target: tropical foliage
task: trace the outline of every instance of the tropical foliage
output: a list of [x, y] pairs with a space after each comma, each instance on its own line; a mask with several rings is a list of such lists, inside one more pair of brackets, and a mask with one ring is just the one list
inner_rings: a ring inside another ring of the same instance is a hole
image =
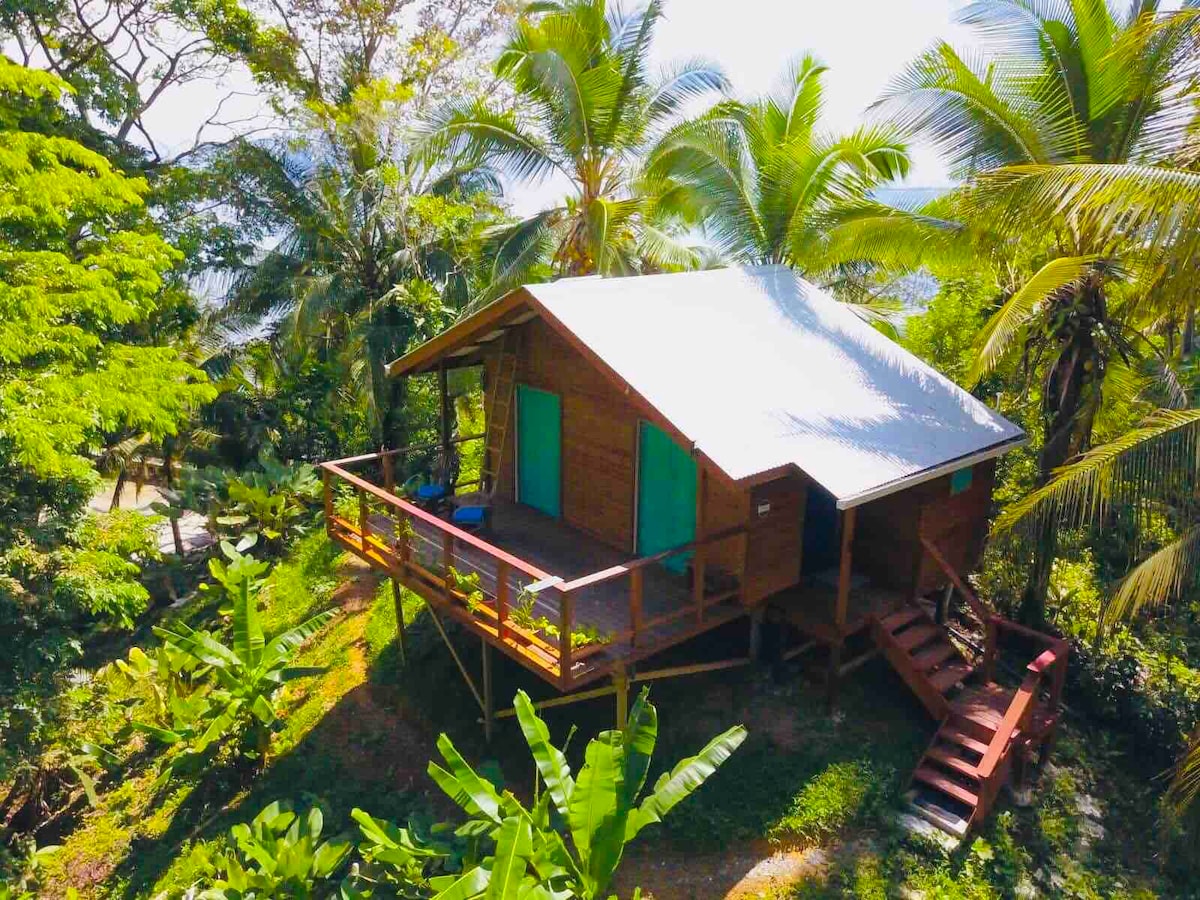
[[[1195, 5], [1116, 0], [972, 0], [959, 11], [970, 48], [938, 41], [898, 73], [857, 127], [829, 128], [827, 67], [801, 46], [774, 91], [751, 97], [703, 57], [657, 63], [665, 0], [501, 0], [28, 1], [0, 8], [0, 218], [0, 655], [0, 897], [22, 896], [99, 871], [100, 891], [138, 895], [159, 876], [213, 896], [608, 896], [628, 843], [701, 784], [744, 738], [735, 728], [650, 783], [658, 717], [643, 695], [623, 729], [603, 731], [583, 748], [552, 745], [549, 725], [519, 693], [514, 713], [537, 770], [533, 796], [522, 799], [443, 736], [430, 773], [467, 821], [432, 824], [417, 790], [382, 792], [353, 764], [417, 709], [412, 695], [381, 713], [380, 696], [430, 677], [388, 655], [397, 625], [421, 615], [414, 597], [369, 583], [342, 593], [348, 571], [322, 536], [317, 461], [435, 440], [439, 409], [431, 384], [386, 378], [386, 364], [476, 307], [531, 279], [652, 273], [734, 263], [788, 265], [821, 284], [1024, 428], [1030, 445], [1006, 455], [997, 471], [995, 528], [974, 587], [986, 601], [1073, 641], [1069, 702], [1091, 752], [1118, 746], [1156, 773], [1178, 759], [1171, 782], [1121, 775], [1136, 797], [1119, 816], [1143, 830], [1159, 797], [1171, 813], [1200, 810], [1200, 523], [1197, 519], [1196, 243], [1200, 234], [1200, 14]], [[767, 817], [775, 790], [761, 777], [796, 759], [746, 747], [732, 761], [743, 781], [720, 779], [703, 794], [754, 810], [739, 837], [828, 842], [893, 799], [889, 770], [845, 749], [848, 722], [837, 721], [824, 762]], [[895, 848], [828, 889], [880, 897], [886, 876], [932, 895], [1022, 894], [1018, 878], [1079, 853], [1074, 808], [1051, 798], [1038, 841], [1018, 809], [955, 865]], [[338, 806], [268, 804], [315, 756], [321, 760], [298, 784], [368, 792], [389, 805], [370, 816], [360, 793]], [[919, 144], [933, 143], [957, 182], [934, 198], [900, 190]], [[1195, 881], [1175, 838], [1200, 832], [1198, 821], [1169, 816], [1153, 866], [1171, 884]], [[694, 842], [735, 831], [725, 805], [717, 818], [676, 816], [666, 830]], [[479, 382], [454, 376], [458, 433], [480, 430]], [[557, 628], [522, 594], [510, 607], [515, 624], [557, 642]], [[171, 103], [196, 117], [194, 141], [167, 140], [156, 129]], [[232, 77], [251, 87], [202, 110], [179, 105]], [[1054, 890], [1090, 897], [1133, 889], [1123, 873], [1100, 887], [1047, 880]], [[476, 612], [482, 583], [451, 569], [449, 586]], [[378, 719], [388, 733], [348, 747], [341, 729]], [[532, 212], [510, 194], [545, 185], [561, 197]], [[323, 825], [353, 808], [359, 839], [329, 838]], [[125, 867], [79, 857], [91, 831]], [[606, 644], [614, 637], [576, 626], [571, 645]], [[234, 798], [261, 814], [229, 832]], [[413, 750], [399, 740], [382, 779]], [[431, 467], [420, 453], [395, 482]]]
[[449, 103], [434, 115], [421, 142], [427, 156], [476, 159], [507, 171], [513, 178], [533, 182], [552, 176], [569, 181], [572, 192], [558, 205], [498, 231], [488, 253], [493, 259], [481, 300], [516, 285], [542, 270], [566, 275], [617, 274], [695, 266], [700, 254], [677, 235], [677, 227], [694, 220], [695, 194], [685, 186], [657, 176], [645, 166], [664, 130], [680, 117], [690, 101], [727, 88], [726, 78], [713, 64], [693, 59], [656, 74], [650, 71], [649, 55], [654, 29], [663, 12], [658, 0], [631, 11], [596, 0], [531, 4], [516, 23], [496, 62], [496, 74], [510, 84], [518, 99], [517, 109], [501, 109], [481, 99]]

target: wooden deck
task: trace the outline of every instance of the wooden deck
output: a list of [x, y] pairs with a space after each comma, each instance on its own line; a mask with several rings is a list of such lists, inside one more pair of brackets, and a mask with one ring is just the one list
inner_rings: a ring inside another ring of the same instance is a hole
[[[685, 566], [678, 572], [663, 564], [685, 553], [702, 553], [707, 543], [729, 538], [729, 532], [650, 557], [635, 559], [556, 519], [519, 504], [494, 501], [489, 526], [471, 534], [452, 525], [446, 517], [424, 510], [332, 463], [326, 463], [327, 527], [333, 540], [420, 595], [438, 612], [449, 615], [565, 693], [630, 666], [647, 657], [746, 614], [735, 576], [709, 568], [702, 591], [692, 584]], [[358, 493], [358, 515], [348, 516], [334, 510], [332, 484], [335, 478], [349, 484]]]
[[847, 602], [846, 620], [843, 629], [838, 628], [836, 618], [837, 592], [836, 572], [829, 575], [806, 575], [802, 583], [772, 596], [771, 605], [780, 611], [785, 620], [807, 635], [825, 644], [838, 644], [847, 637], [866, 628], [872, 620], [888, 615], [903, 606], [905, 599], [900, 593], [872, 586], [864, 576], [853, 574]]

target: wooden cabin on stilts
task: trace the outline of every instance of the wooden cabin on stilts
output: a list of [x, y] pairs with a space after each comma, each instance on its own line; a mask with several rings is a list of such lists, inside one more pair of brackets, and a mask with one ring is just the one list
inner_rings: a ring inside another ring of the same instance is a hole
[[[426, 600], [439, 631], [449, 617], [479, 637], [483, 651], [479, 679], [446, 640], [480, 707], [489, 736], [498, 716], [492, 698], [491, 655], [498, 650], [529, 669], [561, 693], [543, 707], [612, 696], [622, 722], [631, 683], [748, 664], [761, 653], [764, 625], [790, 639], [771, 642], [777, 658], [820, 658], [828, 701], [835, 704], [838, 683], [872, 656], [884, 656], [937, 722], [934, 738], [912, 775], [915, 811], [959, 837], [987, 814], [999, 787], [1053, 740], [1066, 664], [1066, 644], [999, 619], [978, 601], [964, 577], [978, 561], [985, 535], [996, 458], [1025, 441], [1021, 430], [888, 339], [850, 310], [781, 266], [619, 278], [581, 278], [523, 287], [466, 317], [388, 367], [393, 377], [435, 377], [441, 406], [438, 442], [324, 463], [328, 529], [336, 541]], [[661, 651], [739, 619], [748, 622], [743, 639], [720, 658], [667, 668], [653, 666]], [[456, 434], [449, 381], [457, 372], [482, 372], [486, 425], [480, 434]], [[1006, 638], [1038, 645], [1018, 687], [1003, 687], [994, 680], [999, 648]], [[961, 596], [986, 638], [976, 656], [944, 623], [950, 597]], [[396, 459], [417, 452], [437, 459], [425, 484], [397, 486]], [[475, 440], [484, 444], [480, 472], [469, 484], [455, 472], [456, 449]], [[354, 516], [338, 512], [332, 497], [340, 484], [359, 497]]]

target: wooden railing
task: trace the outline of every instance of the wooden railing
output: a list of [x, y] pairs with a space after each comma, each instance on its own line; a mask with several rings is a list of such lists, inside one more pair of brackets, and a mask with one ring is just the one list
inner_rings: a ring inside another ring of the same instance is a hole
[[1060, 714], [1070, 648], [1069, 642], [999, 616], [985, 606], [945, 558], [933, 541], [921, 533], [920, 538], [922, 546], [965, 600], [969, 610], [984, 627], [985, 637], [980, 669], [984, 681], [990, 683], [995, 680], [1002, 634], [1015, 635], [1043, 649], [1036, 658], [1025, 667], [1022, 680], [1014, 695], [977, 768], [983, 787], [980, 815], [985, 815], [1007, 778], [1013, 762], [1015, 741], [1020, 741], [1024, 748], [1047, 747], [1052, 742]]
[[[393, 458], [407, 451], [436, 449], [438, 445], [423, 445], [322, 463], [326, 517], [329, 534], [347, 549], [406, 584], [462, 622], [484, 633], [508, 653], [565, 689], [579, 677], [574, 672], [588, 661], [616, 645], [626, 644], [631, 658], [651, 648], [655, 630], [689, 617], [702, 627], [708, 610], [736, 595], [739, 589], [706, 592], [701, 566], [695, 566], [691, 602], [655, 617], [644, 616], [645, 575], [649, 567], [687, 553], [702, 559], [710, 546], [745, 532], [745, 527], [730, 528], [680, 546], [567, 581], [455, 525], [396, 494]], [[582, 592], [623, 579], [628, 597], [628, 627], [580, 647], [572, 646], [577, 628], [576, 603]], [[340, 484], [351, 489], [356, 499], [353, 516], [339, 514], [335, 488]], [[353, 466], [379, 465], [384, 486], [348, 470]], [[468, 583], [474, 575], [480, 580], [477, 592]], [[386, 530], [376, 527], [381, 518], [387, 521]], [[458, 442], [478, 439], [475, 435]]]
[[[1018, 750], [1033, 749], [1051, 740], [1058, 719], [1069, 651], [1068, 643], [993, 615], [989, 620], [989, 658], [985, 665], [994, 663], [996, 638], [995, 632], [1006, 629], [1050, 645], [1033, 661], [1027, 665], [1024, 677], [1016, 691], [978, 766], [978, 771], [982, 784], [980, 816], [986, 815], [1008, 777]], [[1035, 716], [1041, 710], [1043, 714], [1042, 721], [1035, 721]]]

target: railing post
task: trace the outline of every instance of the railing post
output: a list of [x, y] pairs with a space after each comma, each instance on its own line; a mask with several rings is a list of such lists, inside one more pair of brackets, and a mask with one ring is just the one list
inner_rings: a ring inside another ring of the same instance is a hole
[[1050, 698], [1053, 710], [1057, 711], [1060, 706], [1065, 684], [1070, 646], [1068, 642], [1064, 641], [1056, 647], [1057, 657], [1051, 676], [1050, 691]]
[[414, 532], [412, 527], [410, 518], [403, 512], [398, 509], [395, 521], [395, 546], [402, 571], [407, 577], [411, 552], [411, 536]]
[[571, 591], [560, 591], [560, 626], [559, 645], [560, 667], [560, 679], [564, 687], [569, 685], [571, 674], [571, 643], [573, 627], [573, 597]]
[[326, 523], [327, 530], [332, 529], [332, 523], [334, 511], [331, 474], [328, 469], [322, 469], [323, 483], [323, 494]]
[[443, 531], [443, 556], [444, 578], [446, 599], [447, 603], [452, 603], [454, 599], [451, 592], [454, 585], [454, 579], [451, 573], [451, 568], [453, 563], [454, 535], [447, 531]]
[[497, 614], [497, 626], [499, 641], [504, 642], [507, 637], [507, 628], [506, 621], [508, 613], [508, 603], [509, 587], [508, 583], [509, 567], [508, 563], [502, 560], [497, 560], [496, 610]]
[[704, 616], [705, 583], [706, 569], [706, 560], [707, 550], [706, 545], [698, 545], [694, 552], [693, 561], [693, 602], [696, 607], [696, 614], [697, 622], [703, 622]]
[[993, 615], [988, 617], [985, 621], [985, 649], [982, 664], [982, 673], [986, 684], [994, 681], [995, 671], [998, 649], [998, 628], [997, 617]]
[[639, 632], [642, 626], [643, 612], [642, 604], [643, 598], [643, 569], [640, 567], [631, 569], [629, 573], [630, 583], [630, 608], [631, 646], [636, 647]]
[[381, 447], [381, 462], [383, 473], [385, 490], [390, 494], [395, 494], [394, 463], [394, 458], [391, 454], [387, 454]]
[[362, 550], [366, 553], [368, 546], [368, 539], [370, 534], [369, 513], [366, 493], [362, 488], [358, 488], [357, 491], [359, 503], [359, 526]]

